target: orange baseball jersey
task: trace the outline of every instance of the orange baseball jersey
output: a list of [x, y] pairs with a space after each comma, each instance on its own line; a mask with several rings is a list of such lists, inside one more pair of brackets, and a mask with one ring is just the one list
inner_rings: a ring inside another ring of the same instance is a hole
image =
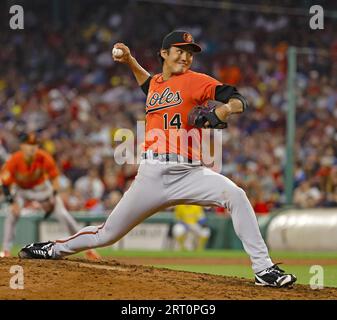
[[146, 104], [146, 122], [145, 151], [150, 149], [158, 153], [176, 153], [192, 159], [200, 160], [201, 152], [201, 129], [195, 128], [188, 125], [188, 115], [191, 109], [197, 105], [205, 105], [208, 100], [214, 100], [216, 87], [223, 84], [207, 75], [189, 70], [184, 73], [179, 75], [172, 75], [168, 80], [163, 81], [161, 73], [156, 75], [150, 81]]
[[7, 160], [2, 169], [1, 176], [2, 184], [8, 186], [14, 183], [15, 184], [24, 189], [29, 189], [34, 187], [42, 183], [47, 179], [52, 179], [60, 175], [53, 157], [45, 151], [40, 149], [38, 149], [34, 157], [33, 161], [29, 164], [25, 161], [23, 151], [18, 151], [11, 155], [11, 157]]

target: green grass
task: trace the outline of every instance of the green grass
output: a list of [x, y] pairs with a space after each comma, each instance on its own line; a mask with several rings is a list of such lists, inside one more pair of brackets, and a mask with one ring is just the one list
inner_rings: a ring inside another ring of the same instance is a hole
[[[112, 249], [109, 247], [104, 248], [96, 249], [102, 256], [123, 257], [171, 257], [186, 258], [190, 257], [201, 258], [244, 258], [249, 256], [243, 251], [241, 250], [217, 250], [193, 251], [180, 251], [164, 250], [160, 251], [150, 250], [120, 250]], [[274, 260], [277, 259], [337, 259], [337, 252], [298, 252], [276, 251], [270, 251], [270, 255]], [[13, 247], [12, 254], [16, 256], [20, 248], [21, 247]]]
[[[107, 256], [111, 256], [116, 258], [121, 257], [149, 257], [156, 258], [169, 257], [186, 258], [190, 257], [201, 258], [247, 258], [248, 256], [244, 251], [238, 250], [208, 250], [199, 252], [183, 251], [157, 251], [135, 250], [112, 250], [109, 248], [100, 249], [100, 254]], [[327, 265], [323, 266], [324, 270], [324, 286], [337, 287], [337, 252], [295, 252], [271, 251], [270, 254], [274, 261], [285, 259], [331, 259], [336, 260], [336, 265]], [[254, 277], [252, 269], [248, 266], [242, 265], [154, 265], [156, 267], [193, 272], [240, 277], [251, 279]], [[312, 261], [306, 265], [281, 265], [281, 267], [288, 271], [296, 274], [298, 278], [298, 283], [308, 285], [310, 284], [310, 280], [315, 274], [310, 272]]]
[[[254, 276], [252, 269], [250, 267], [241, 265], [155, 265], [155, 267], [192, 272], [212, 274], [218, 275], [231, 276], [246, 278], [253, 280]], [[310, 280], [314, 274], [310, 272], [310, 266], [283, 265], [280, 267], [289, 272], [296, 274], [298, 279], [297, 283], [306, 285], [310, 285]], [[324, 266], [324, 281], [323, 283], [325, 287], [337, 287], [337, 266], [332, 266]]]
[[[132, 250], [113, 250], [109, 248], [98, 249], [103, 256], [111, 256], [117, 259], [120, 257], [137, 257], [164, 258], [162, 257], [173, 258], [225, 258], [248, 258], [248, 256], [244, 251], [238, 250], [208, 250], [199, 252], [183, 251], [168, 251], [170, 250], [160, 251]], [[271, 251], [270, 254], [274, 261], [282, 261], [282, 259], [332, 259], [336, 260], [336, 265], [327, 265], [323, 266], [324, 270], [324, 286], [331, 287], [337, 287], [337, 252], [295, 252]], [[201, 273], [241, 277], [251, 279], [254, 277], [252, 269], [248, 266], [244, 265], [155, 265], [155, 267]], [[310, 272], [312, 261], [306, 265], [281, 265], [282, 268], [297, 275], [298, 279], [298, 283], [308, 285], [310, 284], [310, 280], [315, 274]]]
[[[167, 257], [171, 257], [186, 258], [190, 257], [201, 258], [243, 258], [248, 256], [244, 251], [240, 250], [216, 250], [194, 251], [177, 251], [165, 250], [161, 251], [133, 250], [116, 250], [109, 248], [103, 248], [98, 250], [103, 256], [124, 257], [160, 257], [158, 258]], [[294, 252], [274, 251], [270, 251], [270, 256], [274, 259], [337, 259], [337, 252]]]
[[[108, 248], [103, 248], [96, 250], [103, 256], [117, 258], [122, 257], [136, 257], [140, 258], [144, 257], [157, 258], [161, 258], [165, 257], [170, 258], [212, 258], [248, 258], [248, 256], [244, 251], [236, 250], [209, 250], [197, 252], [185, 251], [171, 251], [167, 250], [161, 251], [133, 250], [119, 250]], [[282, 259], [322, 259], [335, 260], [336, 264], [332, 265], [324, 265], [324, 286], [337, 287], [337, 256], [337, 252], [295, 252], [271, 251], [270, 254], [274, 262], [282, 262]], [[244, 265], [168, 265], [154, 265], [156, 267], [193, 272], [232, 276], [253, 279], [253, 273], [251, 267]], [[298, 283], [307, 285], [310, 284], [310, 278], [315, 275], [309, 271], [313, 261], [309, 261], [307, 265], [281, 265], [281, 268], [296, 274], [298, 278]], [[17, 253], [19, 248], [14, 248], [13, 254]], [[82, 252], [76, 256], [83, 256]]]

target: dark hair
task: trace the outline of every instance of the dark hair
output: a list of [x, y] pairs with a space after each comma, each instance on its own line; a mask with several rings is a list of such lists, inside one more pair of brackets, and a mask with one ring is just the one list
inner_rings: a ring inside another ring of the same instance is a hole
[[[157, 51], [157, 55], [159, 60], [161, 64], [162, 65], [163, 65], [165, 60], [162, 58], [160, 50], [158, 53]], [[161, 49], [164, 50], [168, 50], [166, 51], [170, 52], [170, 48], [166, 49]]]
[[28, 133], [26, 132], [20, 132], [18, 136], [20, 143], [33, 145], [37, 145], [38, 143], [38, 139], [35, 133], [33, 132]]

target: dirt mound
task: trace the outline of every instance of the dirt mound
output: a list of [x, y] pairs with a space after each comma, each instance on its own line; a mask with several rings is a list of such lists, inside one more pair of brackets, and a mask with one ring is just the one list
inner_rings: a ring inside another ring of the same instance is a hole
[[[147, 300], [157, 299], [164, 300], [188, 299], [199, 300], [278, 299], [337, 299], [337, 288], [326, 288], [322, 290], [311, 290], [309, 286], [296, 285], [291, 289], [260, 288], [254, 285], [252, 280], [234, 277], [228, 277], [155, 268], [147, 266], [124, 264], [111, 259], [104, 259], [99, 262], [89, 262], [83, 259], [68, 259], [56, 261], [28, 260], [22, 260], [15, 258], [0, 259], [0, 299], [55, 299], [94, 300], [98, 299]], [[10, 273], [10, 268], [14, 265], [22, 266], [24, 273], [24, 290], [14, 290], [10, 288], [10, 279], [15, 275]]]

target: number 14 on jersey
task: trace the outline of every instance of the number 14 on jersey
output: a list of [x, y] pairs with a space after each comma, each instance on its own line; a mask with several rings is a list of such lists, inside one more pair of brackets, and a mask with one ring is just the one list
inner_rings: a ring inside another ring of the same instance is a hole
[[164, 121], [164, 128], [166, 131], [169, 127], [173, 127], [179, 129], [181, 128], [181, 114], [179, 113], [174, 114], [172, 118], [170, 120], [168, 113], [166, 113], [163, 115]]

